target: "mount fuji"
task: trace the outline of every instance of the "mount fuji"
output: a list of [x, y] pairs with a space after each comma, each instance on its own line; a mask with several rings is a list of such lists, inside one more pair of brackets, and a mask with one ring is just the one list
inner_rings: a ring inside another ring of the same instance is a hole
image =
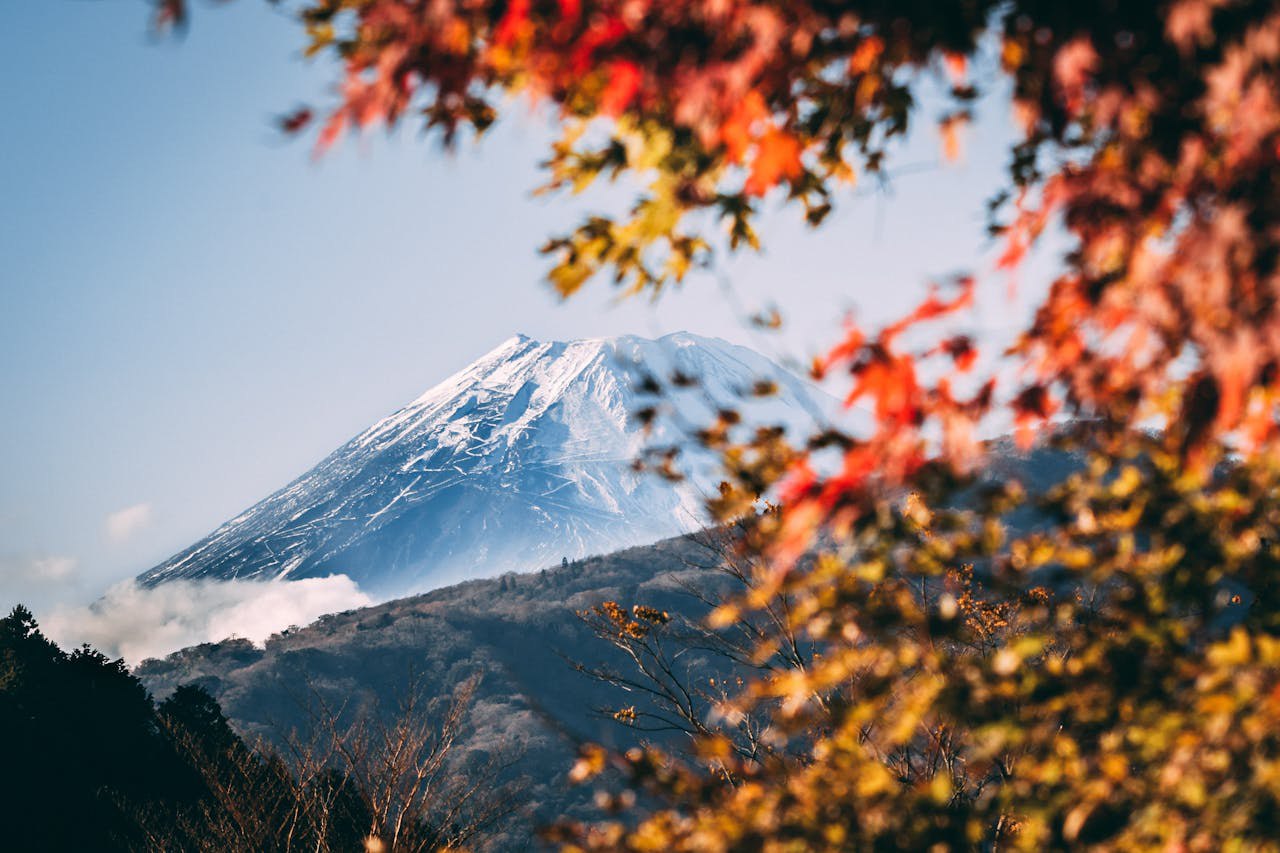
[[[716, 458], [693, 439], [693, 430], [710, 424], [719, 409], [734, 408], [743, 414], [744, 426], [775, 425], [806, 432], [833, 415], [833, 402], [815, 388], [754, 351], [719, 340], [679, 333], [653, 340], [630, 336], [566, 342], [540, 342], [521, 335], [509, 340], [343, 445], [304, 475], [138, 578], [145, 587], [177, 579], [296, 579], [344, 574], [375, 595], [401, 595], [516, 569], [527, 570], [654, 541], [694, 529], [703, 521], [703, 498], [718, 485]], [[681, 447], [676, 466], [687, 476], [679, 483], [633, 469], [633, 463], [646, 448]], [[637, 415], [655, 407], [659, 414], [647, 430], [639, 425]], [[751, 393], [762, 380], [776, 388], [768, 397]]]

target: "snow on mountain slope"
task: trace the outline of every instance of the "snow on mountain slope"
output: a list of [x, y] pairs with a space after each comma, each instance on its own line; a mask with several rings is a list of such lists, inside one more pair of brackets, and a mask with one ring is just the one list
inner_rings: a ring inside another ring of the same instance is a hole
[[[562, 343], [516, 336], [348, 442], [300, 478], [222, 526], [202, 540], [139, 577], [144, 586], [175, 579], [298, 578], [347, 574], [366, 590], [385, 595], [413, 593], [463, 579], [533, 568], [653, 541], [698, 527], [703, 518], [702, 498], [718, 482], [713, 458], [689, 438], [690, 430], [708, 424], [719, 407], [739, 408], [750, 425], [779, 424], [806, 431], [833, 410], [823, 394], [752, 350], [680, 332], [654, 341], [630, 336]], [[644, 446], [683, 446], [679, 465], [692, 476], [678, 484], [631, 469]], [[647, 435], [635, 421], [637, 411], [656, 404], [663, 413]], [[748, 391], [760, 379], [776, 382], [778, 393], [754, 399]], [[657, 378], [669, 392], [657, 398], [644, 389], [646, 375]], [[698, 380], [696, 385], [673, 390], [669, 379], [678, 374]]]

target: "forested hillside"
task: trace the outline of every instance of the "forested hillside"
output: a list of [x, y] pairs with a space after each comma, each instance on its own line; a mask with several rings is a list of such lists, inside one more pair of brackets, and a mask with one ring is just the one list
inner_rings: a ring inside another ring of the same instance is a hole
[[[610, 664], [619, 672], [629, 671], [623, 656], [576, 615], [606, 601], [640, 604], [696, 620], [709, 609], [690, 589], [711, 593], [732, 588], [736, 580], [712, 568], [720, 561], [711, 536], [695, 535], [571, 563], [547, 570], [471, 582], [378, 606], [325, 617], [311, 625], [272, 637], [262, 649], [240, 639], [198, 646], [140, 666], [136, 672], [151, 691], [162, 698], [181, 684], [195, 683], [209, 691], [243, 732], [279, 740], [291, 729], [306, 730], [312, 715], [325, 705], [352, 714], [378, 706], [392, 708], [408, 683], [417, 680], [431, 697], [446, 697], [473, 676], [480, 676], [457, 755], [464, 769], [480, 767], [494, 760], [512, 763], [502, 774], [507, 781], [519, 780], [527, 813], [494, 843], [503, 850], [532, 846], [531, 829], [562, 817], [586, 817], [593, 810], [591, 789], [569, 785], [568, 776], [581, 740], [622, 746], [641, 735], [611, 717], [618, 707], [636, 705], [637, 697], [575, 670], [574, 664]], [[728, 676], [726, 658], [713, 654], [688, 652], [680, 658], [678, 675]]]
[[158, 704], [123, 664], [87, 647], [67, 653], [44, 636], [29, 610], [19, 605], [0, 621], [0, 740], [8, 771], [0, 785], [0, 815], [4, 849], [98, 851], [315, 851], [387, 850], [424, 851], [469, 847], [491, 836], [512, 812], [510, 790], [484, 766], [471, 776], [458, 775], [448, 761], [473, 685], [464, 683], [444, 702], [407, 704], [388, 717], [317, 714], [303, 732], [286, 735], [273, 743], [240, 736], [230, 725], [214, 699], [198, 687], [183, 685]]

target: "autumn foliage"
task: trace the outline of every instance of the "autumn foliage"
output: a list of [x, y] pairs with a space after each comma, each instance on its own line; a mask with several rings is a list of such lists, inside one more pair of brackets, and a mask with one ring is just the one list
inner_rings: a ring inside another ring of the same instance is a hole
[[[911, 315], [878, 331], [853, 326], [815, 367], [875, 415], [868, 434], [829, 433], [796, 442], [765, 431], [744, 444], [722, 444], [731, 477], [712, 509], [745, 522], [740, 547], [766, 560], [751, 594], [719, 609], [722, 625], [785, 594], [795, 627], [824, 648], [815, 665], [762, 678], [736, 698], [742, 709], [769, 708], [773, 753], [742, 759], [714, 736], [696, 737], [693, 761], [642, 749], [613, 760], [659, 807], [632, 820], [560, 829], [569, 848], [648, 850], [1038, 849], [1093, 845], [1119, 850], [1277, 849], [1280, 832], [1280, 524], [1277, 404], [1280, 393], [1280, 6], [1242, 0], [832, 3], [705, 0], [307, 0], [299, 10], [313, 52], [341, 62], [341, 98], [318, 119], [321, 151], [351, 129], [423, 121], [451, 143], [462, 130], [484, 131], [513, 92], [553, 106], [565, 130], [548, 159], [549, 189], [582, 189], [601, 177], [633, 176], [641, 189], [625, 217], [595, 217], [547, 242], [551, 282], [567, 296], [600, 274], [633, 291], [662, 289], [720, 252], [756, 246], [762, 196], [780, 199], [818, 227], [851, 183], [886, 170], [895, 143], [917, 119], [923, 82], [945, 81], [944, 147], [953, 154], [978, 96], [1006, 93], [1018, 127], [1007, 185], [990, 206], [992, 232], [1004, 247], [997, 266], [939, 289]], [[1047, 232], [1069, 245], [1031, 322], [1008, 352], [979, 360], [980, 342], [955, 333], [978, 288], [1001, 287]], [[986, 471], [980, 428], [994, 415], [1008, 418], [1024, 447], [1043, 442], [1072, 462], [1054, 485], [1038, 494]], [[596, 750], [576, 773], [586, 779], [608, 763]], [[986, 56], [999, 67], [981, 80], [972, 70]], [[781, 505], [759, 514], [752, 507], [766, 493]], [[289, 130], [302, 131], [312, 112], [290, 116]]]

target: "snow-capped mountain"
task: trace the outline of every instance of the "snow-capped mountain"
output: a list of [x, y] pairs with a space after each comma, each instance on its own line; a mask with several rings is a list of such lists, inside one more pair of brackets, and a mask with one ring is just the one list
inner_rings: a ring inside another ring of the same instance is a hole
[[[698, 527], [703, 519], [702, 498], [719, 483], [713, 457], [690, 438], [692, 430], [709, 424], [719, 408], [737, 408], [749, 425], [779, 424], [806, 431], [831, 412], [829, 398], [753, 350], [680, 332], [654, 341], [630, 336], [568, 342], [541, 342], [517, 335], [345, 444], [303, 476], [225, 524], [202, 540], [139, 577], [146, 586], [174, 579], [297, 578], [347, 574], [366, 590], [388, 595], [420, 591], [463, 579], [534, 568], [653, 541]], [[631, 466], [645, 447], [682, 446], [677, 465], [691, 476], [677, 484]], [[637, 422], [638, 412], [656, 406], [660, 414], [647, 433]], [[754, 397], [750, 389], [762, 379], [776, 384], [776, 394]], [[651, 377], [664, 389], [655, 395]]]

